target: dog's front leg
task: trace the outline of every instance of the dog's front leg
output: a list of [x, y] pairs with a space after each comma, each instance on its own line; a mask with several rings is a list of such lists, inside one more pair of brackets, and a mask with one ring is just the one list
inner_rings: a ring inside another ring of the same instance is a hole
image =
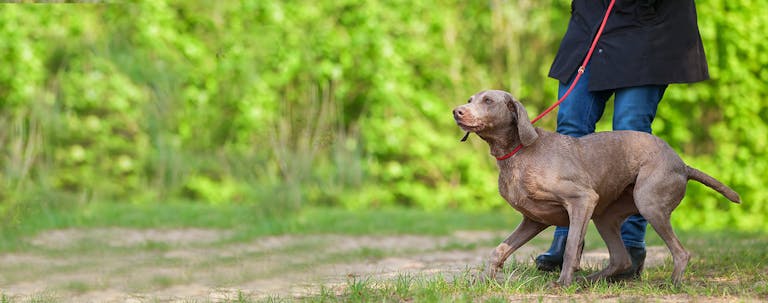
[[522, 221], [509, 237], [508, 237], [493, 250], [489, 259], [486, 270], [482, 278], [492, 280], [496, 278], [496, 274], [502, 269], [505, 261], [511, 254], [545, 229], [548, 225], [534, 221], [524, 216]]
[[581, 250], [579, 246], [582, 245], [588, 224], [598, 200], [598, 196], [594, 191], [590, 191], [574, 199], [570, 200], [566, 206], [569, 216], [570, 221], [568, 238], [567, 238], [561, 274], [557, 282], [563, 286], [567, 286], [571, 284], [575, 270], [578, 268], [581, 256]]

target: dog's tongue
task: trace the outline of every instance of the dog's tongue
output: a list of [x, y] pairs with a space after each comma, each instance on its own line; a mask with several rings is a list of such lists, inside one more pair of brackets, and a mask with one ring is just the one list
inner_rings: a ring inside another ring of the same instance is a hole
[[463, 142], [465, 142], [468, 138], [468, 137], [470, 134], [470, 132], [466, 132], [466, 133], [460, 141]]

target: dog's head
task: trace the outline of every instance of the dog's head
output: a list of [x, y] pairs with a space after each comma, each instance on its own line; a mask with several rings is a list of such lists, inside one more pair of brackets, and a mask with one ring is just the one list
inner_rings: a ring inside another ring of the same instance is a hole
[[539, 137], [532, 125], [525, 109], [519, 101], [515, 100], [513, 96], [505, 91], [493, 90], [487, 90], [478, 93], [469, 98], [468, 103], [460, 106], [453, 110], [454, 119], [459, 127], [466, 132], [473, 132], [477, 134], [482, 138], [493, 137], [499, 137], [503, 138], [511, 132], [517, 135], [521, 144], [527, 146], [533, 143]]

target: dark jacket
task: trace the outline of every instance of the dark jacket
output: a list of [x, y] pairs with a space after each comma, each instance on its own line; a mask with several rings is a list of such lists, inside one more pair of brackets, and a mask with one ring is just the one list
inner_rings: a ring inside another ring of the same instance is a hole
[[[587, 87], [592, 91], [653, 84], [688, 83], [709, 79], [705, 55], [697, 24], [697, 18], [694, 0], [617, 0], [590, 62], [590, 82]], [[584, 59], [610, 0], [573, 0], [571, 18], [565, 35], [550, 70], [549, 76], [564, 82], [568, 82]]]

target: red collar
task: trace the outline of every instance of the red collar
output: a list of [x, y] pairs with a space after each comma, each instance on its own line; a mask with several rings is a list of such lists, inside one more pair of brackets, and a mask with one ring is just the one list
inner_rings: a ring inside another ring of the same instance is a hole
[[500, 157], [496, 157], [497, 160], [500, 161], [505, 160], [511, 157], [515, 154], [520, 150], [522, 149], [523, 145], [519, 145], [513, 150], [509, 153]]

